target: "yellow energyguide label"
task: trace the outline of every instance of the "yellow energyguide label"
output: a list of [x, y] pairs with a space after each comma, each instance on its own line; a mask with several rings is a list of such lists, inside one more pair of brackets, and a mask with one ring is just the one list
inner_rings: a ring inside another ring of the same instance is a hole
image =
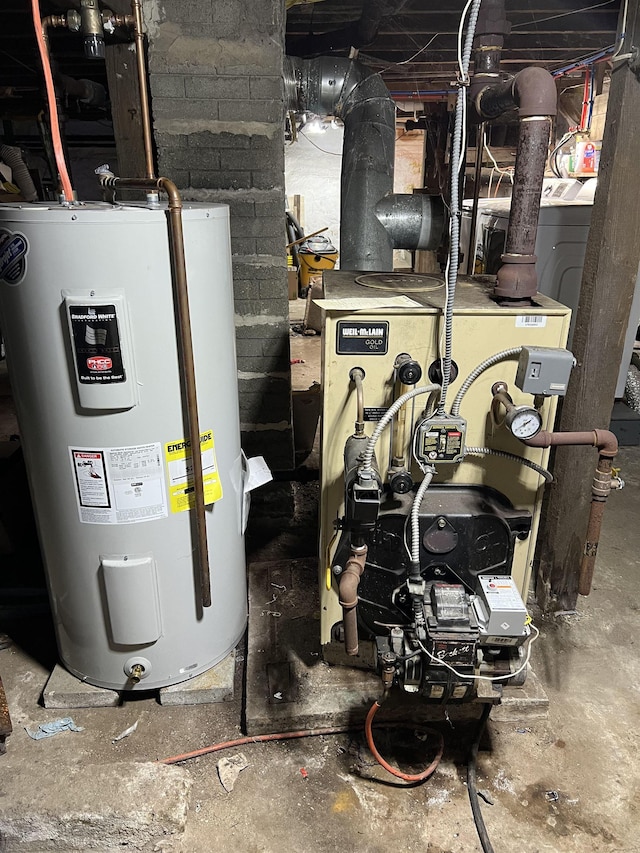
[[[170, 508], [172, 513], [182, 512], [195, 507], [195, 493], [192, 462], [191, 443], [189, 439], [182, 438], [165, 444], [165, 456], [167, 465], [169, 486], [169, 498]], [[200, 449], [202, 462], [205, 505], [210, 505], [222, 498], [222, 487], [216, 462], [213, 432], [211, 430], [200, 433]]]

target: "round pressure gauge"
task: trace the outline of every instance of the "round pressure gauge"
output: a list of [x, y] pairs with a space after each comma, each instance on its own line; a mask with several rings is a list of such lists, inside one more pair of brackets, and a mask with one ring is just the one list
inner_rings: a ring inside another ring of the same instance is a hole
[[531, 438], [537, 434], [542, 428], [542, 418], [540, 413], [532, 407], [524, 405], [522, 406], [516, 406], [509, 410], [505, 419], [505, 423], [515, 437], [522, 440], [526, 440]]

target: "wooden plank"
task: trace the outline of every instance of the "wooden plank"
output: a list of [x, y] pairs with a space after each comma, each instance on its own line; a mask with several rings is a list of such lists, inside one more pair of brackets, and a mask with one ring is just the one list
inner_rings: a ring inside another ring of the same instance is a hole
[[[135, 55], [130, 44], [111, 44], [106, 46], [106, 67], [118, 161], [118, 171], [120, 176], [133, 177], [144, 176], [145, 172], [144, 146]], [[140, 194], [134, 193], [131, 197], [136, 197]]]
[[[640, 231], [640, 135], [637, 128], [640, 111], [640, 82], [625, 61], [616, 63], [612, 76], [598, 181], [584, 265], [580, 299], [572, 346], [577, 361], [562, 408], [559, 430], [608, 428], [623, 346], [640, 260], [640, 244], [637, 236]], [[558, 448], [553, 468], [557, 482], [550, 491], [539, 537], [537, 597], [545, 610], [574, 610], [578, 599], [578, 575], [587, 522], [591, 481], [597, 460], [595, 450], [587, 448]], [[628, 45], [637, 44], [640, 37], [640, 12], [637, 4], [629, 4]], [[609, 511], [615, 511], [615, 492], [610, 499]]]

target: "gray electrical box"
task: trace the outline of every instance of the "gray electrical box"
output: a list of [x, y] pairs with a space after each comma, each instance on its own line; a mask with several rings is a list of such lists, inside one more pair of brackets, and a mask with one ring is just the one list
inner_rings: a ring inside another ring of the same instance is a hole
[[534, 395], [555, 396], [565, 396], [570, 375], [575, 363], [574, 355], [566, 349], [541, 347], [523, 347], [519, 359], [515, 382], [516, 386], [524, 392]]
[[481, 635], [488, 635], [489, 641], [504, 645], [516, 644], [518, 639], [526, 633], [527, 611], [513, 578], [508, 575], [482, 575], [478, 578], [480, 585], [479, 593], [473, 601], [480, 628]]

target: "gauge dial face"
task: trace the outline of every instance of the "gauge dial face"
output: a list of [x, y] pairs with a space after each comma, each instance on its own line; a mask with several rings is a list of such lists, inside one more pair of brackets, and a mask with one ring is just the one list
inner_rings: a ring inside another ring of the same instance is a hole
[[514, 436], [519, 439], [524, 440], [529, 439], [536, 435], [540, 430], [542, 426], [542, 417], [536, 409], [526, 406], [514, 408], [509, 414], [506, 419], [507, 425]]

